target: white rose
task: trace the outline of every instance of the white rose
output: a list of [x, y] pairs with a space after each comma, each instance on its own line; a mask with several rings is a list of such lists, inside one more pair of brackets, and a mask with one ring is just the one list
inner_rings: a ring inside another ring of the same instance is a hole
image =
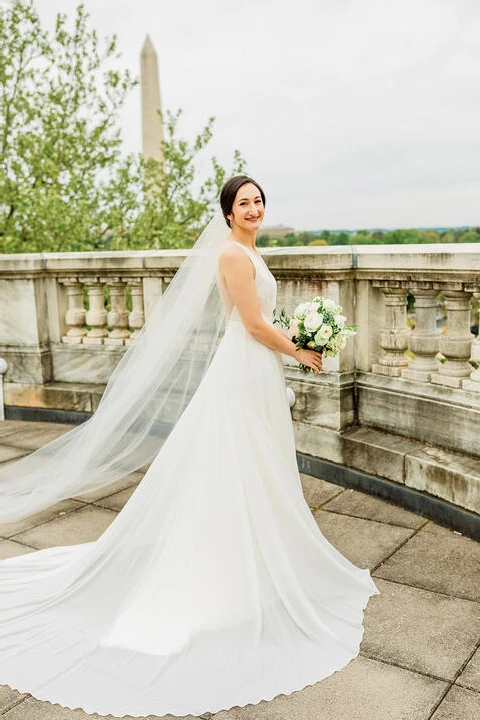
[[310, 308], [310, 303], [304, 302], [305, 303], [301, 303], [295, 308], [294, 312], [294, 316], [299, 319], [303, 319], [306, 313], [307, 313]]
[[335, 316], [334, 320], [338, 328], [343, 329], [347, 318], [344, 316], [339, 314]]
[[326, 298], [323, 303], [325, 311], [328, 312], [333, 312], [337, 309], [337, 305], [332, 299]]
[[291, 337], [298, 337], [299, 333], [299, 326], [298, 321], [294, 318], [293, 317], [290, 321], [289, 326], [289, 332]]
[[315, 340], [316, 344], [322, 346], [326, 344], [330, 338], [333, 332], [331, 327], [327, 325], [322, 325], [315, 335]]
[[316, 311], [309, 311], [306, 315], [304, 319], [304, 325], [306, 330], [310, 332], [314, 332], [319, 329], [323, 322], [323, 316]]

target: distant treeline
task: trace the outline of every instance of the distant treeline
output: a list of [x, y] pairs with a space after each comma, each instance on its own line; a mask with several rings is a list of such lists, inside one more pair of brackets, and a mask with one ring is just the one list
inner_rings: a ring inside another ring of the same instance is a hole
[[324, 230], [320, 232], [306, 232], [290, 233], [282, 237], [271, 237], [267, 234], [261, 234], [257, 239], [257, 245], [263, 247], [309, 246], [336, 245], [390, 244], [447, 243], [465, 243], [480, 242], [480, 227], [474, 228], [455, 228], [439, 231], [432, 229], [423, 230], [415, 229], [398, 229], [386, 231], [377, 230], [373, 231], [367, 230], [359, 230], [352, 234], [345, 231], [334, 231]]

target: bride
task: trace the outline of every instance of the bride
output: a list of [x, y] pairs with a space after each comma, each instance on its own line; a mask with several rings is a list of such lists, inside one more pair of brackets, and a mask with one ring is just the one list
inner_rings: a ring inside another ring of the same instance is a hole
[[312, 350], [300, 350], [271, 323], [276, 301], [276, 281], [254, 245], [264, 215], [265, 195], [259, 184], [245, 176], [235, 176], [223, 186], [220, 197], [221, 208], [196, 243], [164, 295], [112, 375], [98, 409], [89, 421], [0, 472], [0, 521], [7, 522], [29, 515], [59, 500], [106, 485], [151, 461], [150, 467], [128, 503], [96, 542], [41, 550], [0, 562], [0, 682], [36, 698], [102, 715], [197, 715], [266, 700], [313, 684], [345, 666], [358, 653], [363, 631], [363, 611], [370, 596], [379, 592], [368, 571], [352, 564], [323, 537], [304, 499], [297, 467], [292, 422], [286, 397], [281, 352], [320, 372], [322, 358]]

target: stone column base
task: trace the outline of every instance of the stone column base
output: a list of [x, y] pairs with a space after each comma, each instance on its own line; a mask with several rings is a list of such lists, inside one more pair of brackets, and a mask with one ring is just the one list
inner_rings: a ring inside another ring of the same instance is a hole
[[431, 374], [430, 382], [434, 384], [446, 386], [452, 388], [461, 388], [465, 378], [445, 375], [436, 372]]
[[400, 377], [405, 369], [405, 366], [392, 366], [382, 365], [377, 363], [372, 365], [372, 373], [379, 374], [394, 377]]
[[478, 393], [480, 393], [480, 382], [477, 382], [467, 378], [468, 379], [463, 379], [462, 382], [461, 386], [464, 390], [471, 391]]
[[407, 369], [402, 370], [401, 376], [406, 379], [416, 382], [422, 383], [426, 383], [430, 381], [432, 375], [432, 371], [424, 371], [411, 369], [407, 368]]

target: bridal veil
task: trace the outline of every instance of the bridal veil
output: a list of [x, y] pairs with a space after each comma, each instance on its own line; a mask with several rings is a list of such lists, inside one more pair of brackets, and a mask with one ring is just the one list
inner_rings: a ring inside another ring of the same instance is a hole
[[19, 520], [66, 498], [106, 486], [150, 462], [156, 455], [195, 391], [208, 367], [224, 328], [225, 311], [217, 283], [218, 257], [230, 233], [222, 213], [218, 210], [187, 255], [173, 279], [111, 375], [97, 410], [87, 421], [27, 456], [0, 470], [0, 523]]

